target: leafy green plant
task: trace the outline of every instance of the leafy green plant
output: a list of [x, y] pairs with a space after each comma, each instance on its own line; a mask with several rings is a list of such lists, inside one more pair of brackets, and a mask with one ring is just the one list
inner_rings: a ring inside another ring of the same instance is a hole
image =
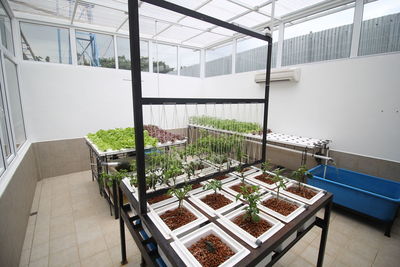
[[[106, 151], [109, 149], [114, 150], [118, 150], [126, 148], [135, 148], [135, 139], [134, 128], [130, 127], [126, 128], [119, 128], [107, 130], [100, 130], [95, 133], [90, 133], [86, 136], [98, 147], [98, 149], [102, 151]], [[157, 139], [150, 136], [147, 131], [144, 131], [144, 146], [156, 146], [158, 142]]]
[[218, 180], [214, 180], [216, 179], [210, 181], [202, 187], [204, 188], [202, 189], [209, 190], [213, 190], [214, 192], [214, 194], [216, 194], [218, 190], [222, 190], [222, 182]]
[[127, 170], [123, 169], [124, 170], [117, 171], [109, 174], [104, 172], [101, 175], [101, 181], [105, 183], [108, 187], [112, 187], [114, 180], [117, 184], [118, 185], [121, 181], [122, 179], [126, 177], [130, 178], [131, 176], [128, 172]]
[[180, 160], [173, 158], [168, 158], [166, 162], [166, 164], [167, 164], [163, 170], [164, 180], [164, 181], [169, 187], [169, 181], [172, 179], [174, 185], [176, 185], [176, 177], [182, 174], [182, 167], [183, 169], [182, 163]]
[[190, 161], [192, 162], [186, 162], [183, 167], [185, 173], [186, 173], [188, 180], [191, 180], [191, 177], [194, 176], [196, 171], [199, 166], [199, 163], [195, 161]]
[[275, 183], [277, 187], [277, 198], [279, 198], [280, 189], [286, 189], [285, 181], [281, 175], [284, 170], [285, 169], [275, 169], [273, 172], [275, 175], [272, 179]]
[[236, 166], [235, 170], [240, 176], [242, 184], [243, 183], [245, 183], [245, 174], [244, 169], [242, 164], [238, 164], [240, 165]]
[[259, 214], [259, 210], [257, 206], [261, 198], [261, 195], [259, 186], [252, 185], [254, 186], [242, 186], [241, 189], [241, 193], [237, 194], [236, 197], [236, 201], [242, 198], [246, 201], [248, 205], [245, 208], [246, 212], [244, 216], [245, 220], [250, 220], [254, 222], [259, 222], [260, 220]]
[[313, 176], [308, 170], [305, 165], [302, 165], [296, 170], [292, 172], [292, 178], [298, 181], [298, 187], [301, 188], [302, 184], [306, 183], [307, 178], [312, 178]]
[[182, 208], [182, 204], [184, 199], [188, 194], [188, 192], [192, 189], [192, 185], [186, 185], [182, 188], [172, 188], [168, 190], [167, 194], [172, 195], [170, 196], [175, 196], [178, 200], [179, 204], [178, 205], [178, 209], [180, 209]]
[[268, 161], [263, 162], [261, 165], [261, 167], [263, 174], [267, 174], [267, 170], [268, 172], [271, 168], [271, 164], [270, 161], [266, 160]]
[[260, 125], [256, 123], [247, 122], [243, 122], [235, 120], [225, 119], [221, 119], [213, 117], [207, 116], [194, 116], [189, 118], [190, 123], [199, 125], [212, 127], [214, 128], [243, 133], [251, 133], [255, 131], [261, 131], [262, 129]]
[[223, 166], [228, 160], [228, 158], [226, 154], [215, 154], [215, 153], [211, 155], [210, 156], [209, 160], [215, 164], [217, 165], [218, 172], [220, 172], [221, 171]]

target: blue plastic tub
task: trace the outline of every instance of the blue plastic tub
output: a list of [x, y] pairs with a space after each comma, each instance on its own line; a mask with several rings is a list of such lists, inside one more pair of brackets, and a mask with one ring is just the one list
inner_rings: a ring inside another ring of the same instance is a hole
[[320, 165], [310, 170], [314, 177], [308, 180], [308, 184], [324, 189], [334, 194], [333, 201], [334, 203], [351, 209], [378, 219], [388, 223], [388, 228], [385, 233], [390, 236], [390, 228], [392, 223], [395, 218], [400, 202], [400, 183], [343, 169], [337, 168], [330, 166]]

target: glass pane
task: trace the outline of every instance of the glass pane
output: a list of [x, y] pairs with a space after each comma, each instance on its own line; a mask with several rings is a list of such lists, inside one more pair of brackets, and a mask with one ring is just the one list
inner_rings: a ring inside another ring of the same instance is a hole
[[10, 103], [9, 104], [14, 130], [16, 147], [20, 147], [26, 139], [24, 124], [21, 104], [17, 73], [17, 69], [15, 64], [7, 58], [5, 58], [5, 71], [7, 84], [6, 85]]
[[351, 44], [353, 24], [354, 8], [342, 11], [291, 26], [285, 25], [282, 66], [290, 65], [349, 57]]
[[400, 1], [386, 0], [378, 0], [364, 5], [363, 19], [361, 31], [358, 55], [366, 55], [391, 52], [400, 51]]
[[205, 76], [210, 77], [220, 75], [230, 74], [232, 71], [232, 42], [227, 45], [216, 48], [206, 50], [206, 55]]
[[[118, 57], [119, 69], [124, 69], [129, 70], [131, 69], [130, 58], [130, 49], [129, 38], [119, 37], [117, 37], [117, 51]], [[141, 66], [141, 70], [144, 71], [149, 71], [149, 65], [148, 46], [148, 42], [146, 41], [140, 41], [140, 48]]]
[[[266, 70], [267, 52], [267, 48], [268, 42], [253, 38], [245, 38], [237, 41], [236, 60], [235, 69], [236, 73], [258, 70]], [[272, 51], [271, 66], [276, 67], [277, 39], [277, 36], [275, 40], [275, 35], [279, 35], [274, 31], [273, 41], [274, 39], [276, 42], [273, 43]]]
[[10, 18], [6, 12], [4, 8], [2, 3], [0, 3], [0, 30], [3, 47], [4, 46], [12, 53], [14, 53], [13, 43], [12, 36], [11, 23]]
[[180, 76], [200, 77], [200, 50], [196, 49], [185, 48], [181, 47], [179, 52], [180, 54]]
[[113, 36], [103, 34], [87, 32], [83, 32], [77, 31], [76, 36], [77, 56], [78, 64], [81, 65], [100, 67], [111, 68], [115, 68], [114, 42]]
[[[6, 112], [4, 107], [4, 103], [3, 98], [1, 93], [0, 95], [0, 129], [1, 139], [2, 148], [7, 158], [11, 155], [11, 151], [10, 140], [8, 133], [8, 129], [6, 119]], [[0, 169], [4, 168], [2, 157], [0, 151]]]
[[21, 42], [23, 58], [25, 60], [59, 63], [72, 64], [71, 57], [69, 34], [69, 30], [64, 28], [60, 28], [35, 24], [25, 23], [21, 22], [20, 26], [21, 30]]
[[161, 44], [154, 44], [153, 65], [153, 69], [154, 73], [160, 73], [177, 74], [177, 48], [178, 47], [169, 45]]

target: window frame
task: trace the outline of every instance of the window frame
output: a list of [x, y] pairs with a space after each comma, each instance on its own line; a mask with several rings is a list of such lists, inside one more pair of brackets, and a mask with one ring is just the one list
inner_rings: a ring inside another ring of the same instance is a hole
[[[51, 64], [73, 65], [74, 60], [73, 59], [73, 54], [71, 41], [71, 33], [73, 30], [73, 28], [65, 26], [62, 26], [54, 24], [48, 24], [36, 22], [34, 22], [26, 20], [19, 20], [17, 21], [18, 27], [19, 41], [19, 47], [16, 47], [16, 49], [20, 49], [21, 57], [22, 61], [25, 62], [33, 62]], [[56, 62], [37, 61], [35, 60], [27, 60], [23, 59], [22, 46], [22, 41], [21, 36], [22, 32], [21, 27], [21, 23], [30, 24], [32, 24], [38, 26], [50, 27], [69, 30], [68, 31], [68, 43], [69, 47], [70, 63]]]

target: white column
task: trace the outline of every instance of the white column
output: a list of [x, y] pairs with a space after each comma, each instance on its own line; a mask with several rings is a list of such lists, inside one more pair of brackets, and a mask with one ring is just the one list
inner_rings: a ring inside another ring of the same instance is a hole
[[114, 47], [115, 64], [115, 68], [118, 69], [119, 69], [118, 55], [117, 46], [117, 39], [116, 35], [113, 35]]
[[181, 48], [180, 46], [177, 46], [177, 75], [180, 76], [180, 72], [181, 60], [180, 54]]
[[149, 72], [152, 73], [153, 73], [153, 54], [154, 48], [153, 44], [154, 45], [152, 41], [148, 41], [148, 46], [149, 44], [148, 48], [149, 54], [148, 52], [149, 60]]
[[235, 74], [236, 72], [236, 67], [235, 69], [236, 63], [236, 55], [237, 43], [237, 39], [234, 39], [232, 42], [232, 74]]
[[201, 49], [200, 52], [200, 78], [205, 78], [205, 60], [206, 60], [205, 56], [206, 52], [205, 54], [205, 49]]
[[277, 61], [276, 68], [280, 68], [282, 65], [283, 48], [284, 36], [284, 23], [280, 23], [279, 25], [278, 34], [279, 34], [278, 39], [277, 56]]
[[355, 57], [358, 55], [358, 51], [360, 39], [361, 30], [363, 15], [363, 9], [364, 5], [363, 0], [356, 0], [355, 5], [354, 17], [351, 46], [350, 57]]
[[77, 58], [76, 40], [76, 35], [75, 28], [71, 27], [69, 28], [70, 44], [70, 49], [71, 53], [72, 65], [78, 65]]

